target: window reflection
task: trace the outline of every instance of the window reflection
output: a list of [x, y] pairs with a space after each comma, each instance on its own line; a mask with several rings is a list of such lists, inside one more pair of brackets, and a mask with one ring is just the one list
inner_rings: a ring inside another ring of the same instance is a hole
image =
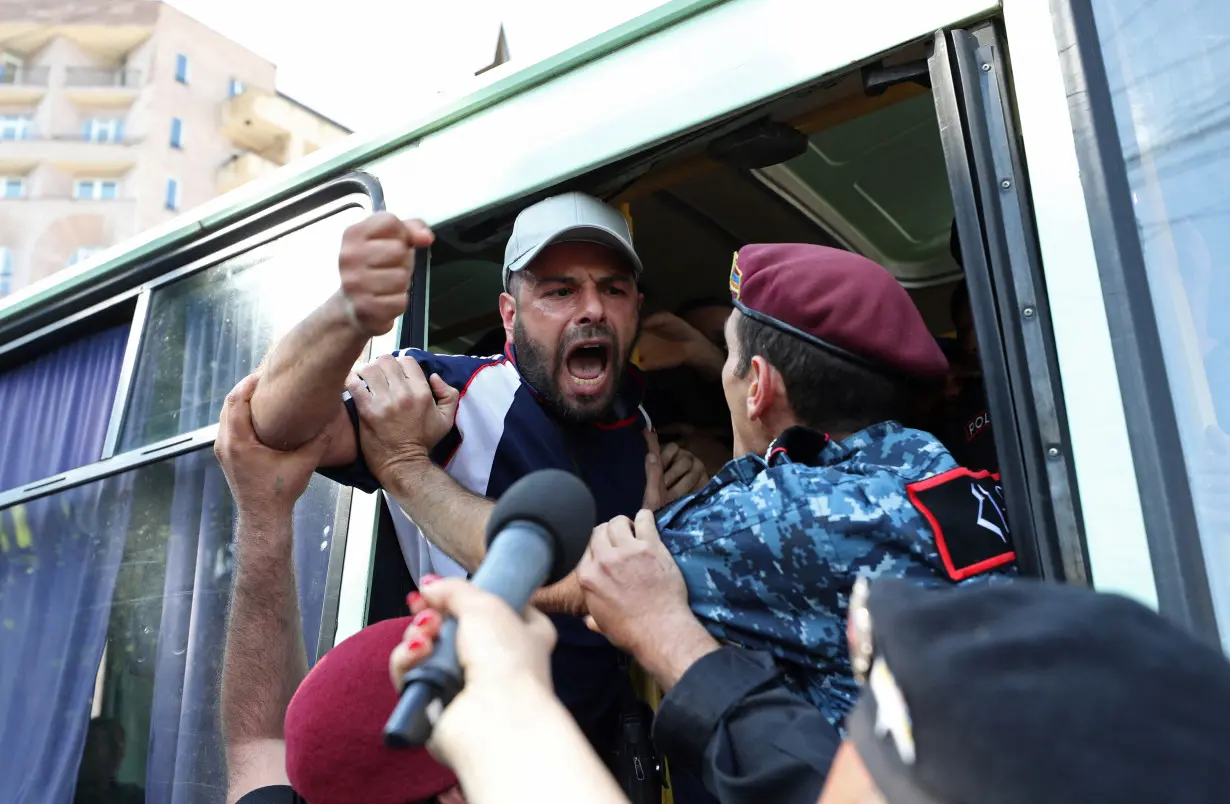
[[1173, 397], [1214, 600], [1227, 646], [1230, 641], [1230, 313], [1230, 124], [1230, 4], [1213, 0], [1094, 0], [1093, 4], [1108, 76]]
[[[218, 717], [218, 691], [233, 567], [233, 506], [224, 478], [210, 450], [206, 449], [0, 511], [0, 697], [7, 709], [0, 723], [0, 751], [6, 770], [0, 777], [0, 801], [79, 802], [222, 802], [226, 784]], [[309, 663], [315, 657], [339, 486], [317, 476], [295, 509], [295, 563]]]
[[337, 259], [343, 228], [365, 217], [363, 209], [350, 208], [154, 291], [120, 439], [120, 451], [125, 451], [217, 422], [223, 399], [236, 382], [256, 367], [273, 343], [328, 297], [338, 286]]
[[483, 356], [502, 353], [504, 348], [504, 334], [497, 301], [503, 289], [500, 262], [474, 259], [440, 261], [432, 266], [428, 302], [428, 350], [442, 354], [468, 354]]

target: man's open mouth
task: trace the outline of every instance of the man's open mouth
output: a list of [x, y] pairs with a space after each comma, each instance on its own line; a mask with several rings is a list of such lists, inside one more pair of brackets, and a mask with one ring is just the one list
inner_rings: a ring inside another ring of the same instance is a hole
[[612, 349], [608, 342], [600, 341], [586, 341], [573, 346], [568, 352], [564, 361], [564, 366], [573, 383], [582, 387], [599, 385], [606, 379]]

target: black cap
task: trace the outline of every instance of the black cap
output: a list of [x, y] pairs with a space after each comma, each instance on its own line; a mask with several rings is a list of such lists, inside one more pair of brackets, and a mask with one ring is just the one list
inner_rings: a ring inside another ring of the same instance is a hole
[[[870, 631], [871, 659], [862, 697], [847, 722], [849, 735], [874, 781], [891, 804], [1062, 804], [1066, 802], [1230, 802], [1230, 666], [1223, 654], [1128, 598], [1071, 587], [1024, 580], [956, 589], [926, 589], [901, 580], [881, 580], [872, 586], [865, 612], [851, 609], [852, 630]], [[856, 636], [854, 654], [863, 654]]]

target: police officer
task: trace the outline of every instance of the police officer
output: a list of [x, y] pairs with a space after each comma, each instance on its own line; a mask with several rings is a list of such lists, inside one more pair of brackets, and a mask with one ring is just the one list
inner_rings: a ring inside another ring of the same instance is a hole
[[1230, 709], [1230, 666], [1219, 650], [1198, 641], [1133, 600], [1075, 587], [1029, 581], [942, 593], [891, 580], [872, 584], [866, 610], [852, 610], [852, 649], [866, 660], [864, 692], [848, 723], [850, 737], [833, 767], [819, 804], [852, 804], [883, 799], [891, 804], [1149, 802], [1191, 804], [1226, 801], [1230, 785], [1230, 767], [1223, 756], [1230, 732], [1224, 713]]
[[[707, 780], [716, 780], [721, 803], [815, 804], [848, 804], [1007, 804], [1115, 802], [1222, 803], [1230, 786], [1230, 767], [1222, 757], [1230, 729], [1230, 665], [1217, 649], [1193, 638], [1136, 602], [1075, 587], [1033, 581], [929, 590], [909, 580], [887, 579], [855, 584], [847, 633], [862, 691], [830, 773], [824, 757], [836, 749], [835, 731], [810, 703], [767, 682], [746, 649], [718, 646], [705, 632], [712, 651], [686, 671], [663, 703], [654, 737], [702, 744]], [[540, 615], [521, 622], [500, 600], [452, 579], [425, 589], [434, 616], [409, 627], [390, 659], [390, 676], [397, 690], [406, 671], [429, 655], [444, 612], [456, 618], [472, 649], [462, 652], [467, 674], [464, 709], [456, 702], [442, 715], [443, 756], [468, 758], [459, 772], [473, 801], [523, 801], [534, 784], [561, 800], [614, 801], [617, 793], [557, 705], [545, 695], [549, 627]], [[651, 534], [645, 546], [604, 531], [594, 552], [663, 553]], [[558, 786], [545, 788], [526, 770], [554, 760], [570, 769]], [[717, 717], [717, 727], [704, 718], [678, 719], [681, 709]], [[663, 568], [670, 570], [679, 578], [668, 553]]]
[[[589, 613], [604, 635], [633, 654], [669, 691], [696, 662], [724, 642], [749, 649], [762, 670], [758, 685], [780, 685], [810, 701], [838, 730], [858, 695], [844, 636], [848, 596], [858, 577], [904, 576], [922, 584], [950, 585], [1013, 572], [1015, 559], [998, 486], [989, 475], [961, 469], [936, 437], [897, 422], [919, 385], [942, 380], [948, 365], [905, 291], [884, 268], [854, 253], [812, 245], [749, 245], [738, 253], [729, 278], [735, 309], [725, 327], [729, 356], [721, 377], [732, 420], [736, 456], [700, 492], [632, 522], [621, 517], [599, 528], [577, 573]], [[689, 723], [678, 731], [703, 747], [725, 713], [720, 696], [746, 691], [714, 664], [715, 675], [694, 694], [676, 696], [678, 708], [664, 702], [658, 718]], [[658, 742], [675, 767], [701, 751]]]

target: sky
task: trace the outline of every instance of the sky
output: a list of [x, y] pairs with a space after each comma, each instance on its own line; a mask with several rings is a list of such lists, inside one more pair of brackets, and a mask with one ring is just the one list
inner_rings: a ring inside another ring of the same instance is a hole
[[281, 0], [167, 0], [176, 7], [277, 65], [279, 90], [356, 131], [367, 133], [389, 129], [414, 116], [415, 105], [429, 103], [440, 91], [457, 87], [492, 58], [501, 21], [505, 27], [512, 62], [533, 63], [660, 5], [664, 0], [419, 0], [345, 0], [315, 4], [291, 4]]

